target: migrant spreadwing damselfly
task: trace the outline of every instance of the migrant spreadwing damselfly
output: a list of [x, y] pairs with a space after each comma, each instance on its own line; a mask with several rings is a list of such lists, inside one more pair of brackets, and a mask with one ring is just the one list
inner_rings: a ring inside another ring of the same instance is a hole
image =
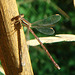
[[35, 28], [40, 32], [45, 34], [50, 35], [54, 34], [55, 31], [54, 30], [52, 27], [54, 26], [54, 24], [58, 22], [61, 18], [62, 17], [58, 14], [53, 15], [45, 19], [37, 21], [33, 23], [28, 22], [28, 21], [23, 18], [24, 17], [23, 13], [22, 15], [20, 15], [16, 17], [18, 21], [22, 22], [24, 27], [25, 25], [34, 36], [40, 44], [45, 51], [46, 53], [49, 57], [57, 69], [60, 69], [59, 65], [55, 62], [51, 55], [43, 44], [36, 35], [31, 28]]

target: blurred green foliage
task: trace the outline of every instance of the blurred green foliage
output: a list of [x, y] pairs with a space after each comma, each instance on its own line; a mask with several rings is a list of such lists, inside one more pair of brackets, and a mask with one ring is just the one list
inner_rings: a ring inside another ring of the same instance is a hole
[[[55, 14], [60, 14], [62, 18], [61, 19], [56, 25], [54, 28], [56, 32], [55, 33], [53, 36], [56, 34], [66, 34], [64, 33], [71, 34], [75, 34], [75, 15], [74, 6], [72, 0], [65, 0], [67, 1], [63, 0], [17, 0], [17, 3], [19, 11], [20, 14], [24, 14], [25, 19], [32, 23], [33, 22], [35, 22], [36, 21], [52, 15]], [[70, 42], [66, 43], [67, 42], [63, 42], [59, 43], [49, 44], [44, 44], [51, 54], [52, 56], [59, 65], [60, 65], [61, 69], [59, 70], [56, 69], [53, 64], [48, 57], [44, 51], [45, 50], [39, 50], [39, 48], [31, 47], [30, 48], [30, 55], [32, 63], [33, 70], [35, 75], [75, 75], [75, 44], [74, 42]], [[33, 29], [35, 33], [36, 33], [38, 37], [43, 36], [47, 36], [38, 32], [36, 31], [38, 30]], [[30, 39], [33, 39], [34, 37], [30, 32]], [[70, 17], [65, 16], [62, 11], [65, 11], [65, 13]], [[61, 12], [60, 10], [61, 8], [62, 10]], [[37, 46], [40, 47], [42, 46]]]
[[4, 75], [4, 74], [0, 72], [0, 75]]

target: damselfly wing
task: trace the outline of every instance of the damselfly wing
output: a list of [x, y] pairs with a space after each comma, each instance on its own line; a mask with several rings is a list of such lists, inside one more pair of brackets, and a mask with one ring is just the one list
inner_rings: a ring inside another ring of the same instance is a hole
[[35, 28], [40, 32], [45, 34], [50, 35], [54, 34], [55, 31], [54, 30], [52, 27], [54, 26], [54, 24], [58, 22], [61, 18], [62, 17], [58, 14], [54, 15], [53, 15], [49, 17], [42, 20], [37, 21], [33, 23], [31, 23], [31, 27], [34, 28]]

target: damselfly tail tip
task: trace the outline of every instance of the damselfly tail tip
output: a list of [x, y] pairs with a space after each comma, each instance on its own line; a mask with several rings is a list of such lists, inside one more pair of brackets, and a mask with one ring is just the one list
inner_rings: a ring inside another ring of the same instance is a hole
[[55, 64], [55, 66], [59, 71], [61, 69], [58, 64]]
[[59, 70], [62, 68], [58, 67], [58, 71]]

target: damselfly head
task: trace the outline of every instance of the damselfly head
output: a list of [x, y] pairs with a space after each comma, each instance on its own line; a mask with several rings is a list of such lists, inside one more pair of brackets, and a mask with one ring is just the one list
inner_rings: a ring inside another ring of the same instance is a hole
[[19, 20], [24, 17], [24, 14], [23, 14], [16, 16], [11, 19], [11, 21], [15, 20]]
[[20, 14], [19, 16], [23, 18], [24, 16], [24, 14]]

